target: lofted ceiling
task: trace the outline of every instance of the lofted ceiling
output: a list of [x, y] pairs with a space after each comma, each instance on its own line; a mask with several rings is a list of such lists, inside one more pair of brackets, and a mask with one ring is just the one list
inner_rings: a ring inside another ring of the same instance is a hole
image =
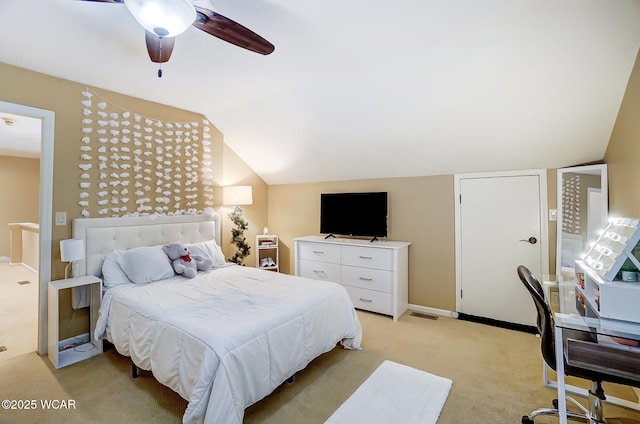
[[124, 5], [72, 0], [2, 0], [0, 7], [0, 62], [204, 114], [224, 135], [226, 144], [269, 184], [430, 175], [501, 170], [559, 167], [602, 160], [640, 44], [640, 0], [397, 0], [305, 1], [283, 0], [210, 0], [211, 9], [254, 30], [276, 46], [272, 55], [264, 56], [235, 47], [191, 27], [177, 38], [171, 59], [163, 67], [164, 77], [156, 78], [157, 65], [148, 60], [143, 31]]

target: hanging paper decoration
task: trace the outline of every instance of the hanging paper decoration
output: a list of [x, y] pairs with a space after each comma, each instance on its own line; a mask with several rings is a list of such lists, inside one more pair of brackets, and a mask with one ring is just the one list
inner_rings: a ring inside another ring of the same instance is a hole
[[568, 178], [563, 178], [562, 185], [562, 231], [571, 234], [581, 234], [582, 231], [581, 226], [580, 206], [581, 194], [581, 181], [579, 175], [573, 175]]
[[[211, 166], [210, 124], [207, 120], [187, 122], [165, 122], [125, 110], [86, 89], [82, 93], [82, 144], [78, 166], [83, 180], [95, 179], [99, 182], [94, 190], [89, 182], [82, 182], [78, 195], [83, 217], [90, 217], [90, 210], [96, 210], [99, 216], [147, 215], [151, 213], [166, 214], [193, 214], [201, 212], [202, 208], [213, 206], [213, 176]], [[131, 192], [126, 188], [130, 185], [136, 189]], [[98, 155], [90, 153], [95, 148]]]

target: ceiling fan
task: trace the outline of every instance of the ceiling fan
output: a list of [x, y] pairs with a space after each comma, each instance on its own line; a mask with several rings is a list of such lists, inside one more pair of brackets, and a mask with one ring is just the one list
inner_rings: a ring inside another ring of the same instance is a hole
[[[152, 62], [160, 64], [169, 61], [175, 42], [175, 37], [185, 31], [189, 26], [193, 26], [215, 37], [240, 47], [263, 55], [267, 55], [273, 52], [275, 47], [261, 36], [234, 21], [203, 6], [203, 0], [79, 0], [106, 3], [123, 3], [138, 22], [145, 30], [145, 39], [148, 53]], [[158, 77], [162, 77], [162, 68], [158, 69]]]

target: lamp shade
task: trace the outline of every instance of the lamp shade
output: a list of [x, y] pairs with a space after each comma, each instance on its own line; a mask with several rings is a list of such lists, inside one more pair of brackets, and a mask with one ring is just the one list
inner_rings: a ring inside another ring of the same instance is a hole
[[223, 188], [223, 203], [228, 206], [235, 205], [252, 205], [252, 186], [230, 186]]
[[85, 259], [85, 246], [84, 239], [67, 239], [65, 240], [61, 240], [60, 243], [61, 260], [64, 262], [70, 262]]
[[125, 0], [124, 3], [131, 13], [139, 23], [146, 30], [160, 37], [173, 37], [178, 35], [185, 31], [194, 21], [196, 17], [196, 12], [192, 3], [188, 0]]

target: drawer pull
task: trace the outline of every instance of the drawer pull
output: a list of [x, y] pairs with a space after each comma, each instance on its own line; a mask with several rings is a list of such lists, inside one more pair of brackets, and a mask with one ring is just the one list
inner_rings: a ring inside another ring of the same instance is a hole
[[359, 277], [360, 280], [365, 281], [373, 281], [373, 278]]
[[358, 299], [361, 301], [371, 303], [374, 301], [370, 299], [360, 298]]
[[324, 251], [319, 251], [315, 250], [311, 252], [314, 252], [312, 253], [319, 254], [324, 254]]
[[360, 259], [367, 259], [369, 260], [374, 258], [370, 256], [369, 256], [359, 256]]
[[313, 272], [319, 275], [326, 275], [326, 273], [322, 270], [313, 270]]

